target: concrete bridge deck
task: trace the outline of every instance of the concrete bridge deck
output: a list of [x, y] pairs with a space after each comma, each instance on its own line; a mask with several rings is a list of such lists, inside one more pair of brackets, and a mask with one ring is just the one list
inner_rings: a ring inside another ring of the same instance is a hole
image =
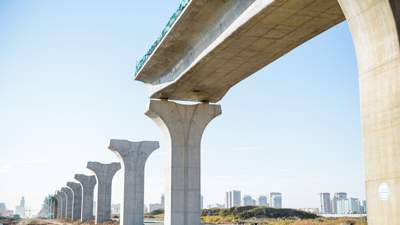
[[228, 0], [224, 1], [204, 0], [192, 0], [187, 6], [176, 22], [143, 66], [137, 73], [136, 79], [145, 83], [149, 83], [152, 98], [180, 100], [218, 102], [230, 88], [239, 82], [298, 46], [344, 20], [345, 18], [337, 0]]

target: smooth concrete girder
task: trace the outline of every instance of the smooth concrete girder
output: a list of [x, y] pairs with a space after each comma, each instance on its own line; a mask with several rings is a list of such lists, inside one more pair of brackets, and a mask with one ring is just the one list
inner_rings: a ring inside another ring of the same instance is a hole
[[67, 186], [72, 190], [73, 194], [73, 198], [72, 219], [75, 220], [80, 220], [81, 218], [81, 213], [82, 195], [82, 189], [81, 184], [74, 182], [67, 182]]
[[65, 218], [70, 219], [72, 219], [73, 202], [73, 193], [71, 189], [67, 187], [63, 187], [62, 189], [61, 187], [61, 191], [65, 193], [66, 197], [66, 211]]
[[[192, 0], [183, 14], [155, 51], [137, 74], [136, 79], [149, 84], [150, 98], [180, 100], [218, 102], [230, 88], [239, 82], [298, 46], [345, 19], [337, 0], [243, 0], [213, 1], [212, 6], [205, 0]], [[203, 18], [207, 16], [214, 19], [209, 20]]]
[[92, 220], [94, 216], [93, 215], [93, 210], [94, 194], [94, 190], [96, 183], [96, 179], [94, 175], [90, 176], [82, 174], [76, 174], [74, 178], [81, 183], [82, 191], [81, 220], [82, 222], [90, 220]]
[[113, 163], [105, 164], [97, 162], [87, 162], [87, 168], [94, 172], [97, 182], [98, 187], [97, 192], [97, 207], [95, 220], [95, 224], [105, 222], [111, 220], [111, 203], [112, 185], [112, 181], [114, 176], [117, 171], [121, 169], [120, 163]]
[[[202, 32], [214, 24], [214, 22], [220, 20], [222, 15], [226, 12], [229, 14], [232, 10], [236, 15], [243, 11], [256, 0], [251, 0], [231, 1], [233, 0], [222, 1], [194, 0], [196, 1], [191, 1], [175, 24], [164, 38], [159, 46], [155, 50], [144, 66], [137, 75], [137, 79], [149, 82], [155, 81], [167, 71], [172, 69], [179, 60], [185, 56], [188, 50], [195, 47], [199, 41], [205, 42], [202, 40], [203, 35], [198, 34]], [[229, 25], [235, 17], [235, 14], [226, 19], [225, 20], [224, 24]], [[221, 32], [217, 30], [214, 36]], [[209, 43], [210, 39], [205, 43]]]
[[167, 101], [151, 100], [146, 113], [160, 128], [166, 140], [167, 146], [167, 172], [166, 176], [167, 188], [165, 195], [165, 225], [200, 225], [201, 205], [200, 201], [201, 197], [200, 185], [201, 173], [200, 165], [201, 153], [200, 149], [201, 145], [201, 137], [208, 123], [214, 118], [221, 114], [221, 106], [204, 103], [193, 105], [185, 105]]
[[145, 163], [152, 152], [159, 148], [159, 143], [156, 141], [147, 141], [133, 142], [126, 140], [111, 139], [109, 146], [109, 149], [115, 153], [120, 159], [124, 173], [124, 191], [123, 200], [121, 205], [120, 220], [120, 225], [144, 225], [144, 181]]

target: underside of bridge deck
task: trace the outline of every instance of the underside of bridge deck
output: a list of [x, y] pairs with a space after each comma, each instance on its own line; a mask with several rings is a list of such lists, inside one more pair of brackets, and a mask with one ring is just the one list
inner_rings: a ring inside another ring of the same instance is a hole
[[252, 74], [303, 43], [344, 20], [344, 16], [337, 0], [277, 0], [273, 1], [257, 0], [246, 0], [240, 1], [232, 0], [222, 1], [192, 0], [180, 17], [143, 66], [137, 73], [136, 79], [151, 84], [151, 97], [165, 99], [218, 102], [231, 87]]

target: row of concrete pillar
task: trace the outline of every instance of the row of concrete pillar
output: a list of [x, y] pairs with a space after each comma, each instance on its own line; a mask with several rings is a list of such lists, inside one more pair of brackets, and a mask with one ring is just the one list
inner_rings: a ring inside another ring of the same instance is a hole
[[[221, 106], [204, 103], [193, 105], [186, 105], [164, 100], [151, 100], [146, 115], [153, 119], [161, 129], [166, 139], [167, 161], [165, 214], [164, 225], [199, 225], [201, 212], [200, 203], [200, 149], [201, 139], [204, 129], [210, 121], [221, 113]], [[124, 194], [121, 206], [120, 225], [144, 225], [144, 177], [145, 163], [150, 154], [159, 147], [159, 143], [155, 141], [149, 141], [133, 142], [125, 140], [111, 140], [109, 147], [119, 158], [121, 163], [104, 164], [97, 162], [88, 162], [87, 168], [95, 173], [94, 177], [81, 174], [75, 175], [75, 179], [80, 183], [69, 182], [54, 195], [56, 202], [53, 209], [58, 218], [65, 218], [83, 221], [93, 219], [93, 192], [96, 182], [98, 186], [96, 223], [103, 222], [111, 219], [111, 187], [113, 176], [122, 167], [124, 171]]]

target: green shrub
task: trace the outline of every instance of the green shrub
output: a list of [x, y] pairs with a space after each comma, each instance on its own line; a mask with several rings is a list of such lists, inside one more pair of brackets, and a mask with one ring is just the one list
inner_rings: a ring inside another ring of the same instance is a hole
[[164, 209], [159, 209], [155, 210], [151, 212], [150, 211], [150, 215], [157, 215], [164, 214]]
[[243, 220], [251, 218], [286, 218], [309, 219], [313, 219], [318, 217], [317, 215], [310, 213], [292, 209], [279, 209], [266, 207], [248, 206], [244, 206], [242, 207], [234, 207], [227, 209], [211, 208], [213, 209], [206, 209], [202, 211], [202, 216], [220, 216], [225, 217], [229, 216]]

